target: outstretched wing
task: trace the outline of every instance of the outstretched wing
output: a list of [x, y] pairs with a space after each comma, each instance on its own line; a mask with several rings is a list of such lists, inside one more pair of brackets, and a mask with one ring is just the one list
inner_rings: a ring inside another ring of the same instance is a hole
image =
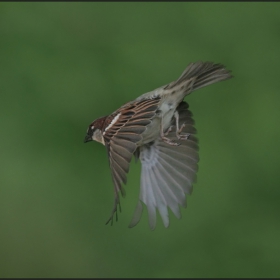
[[177, 218], [181, 218], [179, 205], [186, 207], [186, 194], [191, 194], [192, 190], [192, 185], [196, 178], [196, 173], [198, 169], [198, 140], [194, 135], [196, 131], [192, 117], [192, 113], [188, 109], [188, 104], [182, 101], [177, 109], [179, 114], [179, 121], [180, 127], [184, 122], [186, 125], [183, 129], [183, 133], [191, 133], [190, 137], [186, 140], [178, 140], [175, 133], [175, 120], [173, 120], [174, 129], [168, 134], [168, 138], [181, 143], [181, 146], [172, 146], [162, 141], [160, 137], [154, 142], [140, 147], [140, 158], [142, 166], [139, 200], [132, 220], [129, 226], [133, 228], [140, 220], [143, 208], [142, 202], [147, 205], [150, 229], [154, 229], [156, 225], [156, 209], [158, 209], [163, 221], [165, 227], [169, 226], [168, 207], [170, 208]]
[[110, 221], [113, 222], [114, 213], [116, 212], [116, 221], [117, 219], [117, 206], [120, 205], [119, 192], [120, 190], [123, 197], [125, 194], [122, 184], [126, 184], [126, 175], [129, 170], [129, 165], [132, 157], [137, 148], [137, 144], [142, 138], [141, 134], [145, 131], [147, 126], [148, 126], [155, 115], [158, 108], [159, 98], [150, 99], [139, 101], [135, 103], [130, 103], [122, 107], [113, 114], [110, 120], [106, 121], [106, 127], [103, 134], [105, 145], [107, 149], [114, 187], [115, 200], [113, 209], [110, 217], [106, 224]]

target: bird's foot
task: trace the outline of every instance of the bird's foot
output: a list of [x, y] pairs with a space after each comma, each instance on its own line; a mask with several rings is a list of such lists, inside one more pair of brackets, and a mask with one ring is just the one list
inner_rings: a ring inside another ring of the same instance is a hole
[[181, 144], [174, 141], [169, 138], [166, 137], [171, 131], [173, 127], [173, 126], [172, 124], [164, 134], [163, 130], [163, 126], [161, 121], [161, 126], [160, 135], [162, 140], [166, 143], [173, 146], [178, 146]]
[[173, 126], [172, 124], [164, 134], [166, 137], [172, 130]]
[[175, 142], [172, 140], [164, 136], [161, 136], [161, 139], [166, 143], [173, 146], [178, 146], [181, 144], [176, 142]]
[[185, 140], [189, 139], [189, 138], [191, 134], [187, 133], [179, 133], [181, 134], [176, 134], [177, 138], [180, 140]]
[[180, 128], [180, 130], [179, 128], [176, 132], [176, 135], [179, 140], [186, 140], [190, 137], [190, 133], [182, 133], [183, 128], [184, 130], [185, 124], [186, 123], [183, 123]]

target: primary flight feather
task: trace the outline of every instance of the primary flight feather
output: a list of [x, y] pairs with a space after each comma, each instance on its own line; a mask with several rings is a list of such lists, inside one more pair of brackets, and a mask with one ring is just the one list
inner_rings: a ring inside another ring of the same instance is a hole
[[120, 203], [119, 192], [124, 195], [123, 184], [126, 184], [126, 175], [129, 170], [129, 165], [133, 156], [141, 161], [142, 168], [141, 172], [139, 200], [133, 217], [129, 226], [133, 227], [139, 222], [143, 208], [143, 203], [147, 206], [150, 228], [154, 229], [156, 225], [156, 209], [159, 212], [165, 227], [169, 226], [168, 206], [176, 217], [180, 219], [180, 205], [186, 207], [186, 194], [192, 194], [192, 185], [196, 178], [196, 173], [198, 169], [198, 141], [195, 135], [194, 121], [187, 103], [183, 101], [184, 97], [194, 91], [205, 86], [231, 78], [231, 74], [223, 65], [210, 62], [197, 62], [189, 64], [180, 77], [175, 81], [142, 95], [133, 101], [127, 103], [111, 114], [97, 119], [89, 125], [84, 142], [95, 140], [106, 146], [114, 187], [114, 206], [108, 222], [113, 222], [113, 217], [115, 213], [117, 218], [117, 207]]

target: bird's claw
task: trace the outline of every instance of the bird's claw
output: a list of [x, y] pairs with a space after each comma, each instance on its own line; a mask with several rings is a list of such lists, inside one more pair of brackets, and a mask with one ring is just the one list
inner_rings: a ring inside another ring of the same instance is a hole
[[182, 131], [186, 125], [187, 124], [183, 123], [180, 128], [180, 129], [176, 131], [176, 135], [179, 140], [187, 140], [190, 136], [190, 134], [188, 133], [182, 133]]
[[189, 139], [190, 135], [189, 133], [177, 133], [176, 135], [179, 140], [185, 140]]
[[163, 136], [164, 137], [161, 137], [164, 142], [168, 144], [174, 146], [178, 146], [182, 144], [175, 142], [172, 140], [168, 138]]

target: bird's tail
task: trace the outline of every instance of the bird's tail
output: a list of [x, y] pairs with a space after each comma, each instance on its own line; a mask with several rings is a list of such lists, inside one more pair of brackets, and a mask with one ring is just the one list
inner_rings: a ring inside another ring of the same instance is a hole
[[193, 91], [211, 84], [225, 80], [229, 79], [229, 78], [233, 77], [229, 70], [225, 69], [225, 67], [221, 64], [217, 64], [210, 62], [196, 62], [188, 65], [187, 67], [180, 77], [176, 81], [172, 82], [164, 87], [164, 90], [171, 90], [180, 91], [186, 95]]

